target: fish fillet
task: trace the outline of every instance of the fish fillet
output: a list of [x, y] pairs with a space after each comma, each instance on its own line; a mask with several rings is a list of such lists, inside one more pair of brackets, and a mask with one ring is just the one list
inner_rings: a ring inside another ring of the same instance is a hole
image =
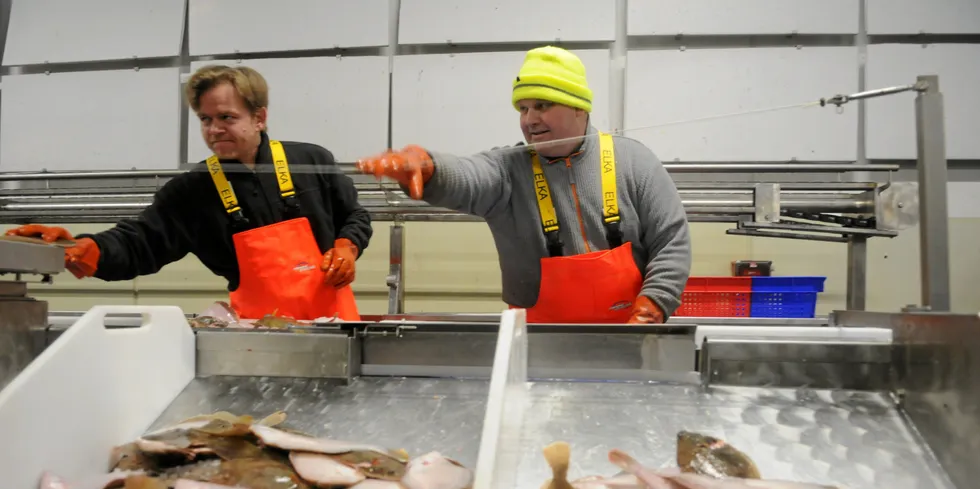
[[108, 486], [121, 483], [131, 476], [143, 475], [143, 471], [116, 471], [105, 474], [99, 474], [70, 481], [63, 478], [52, 472], [47, 471], [42, 474], [39, 486], [39, 489], [104, 489]]
[[611, 477], [604, 477], [594, 476], [577, 479], [571, 482], [571, 486], [575, 489], [646, 489], [646, 485], [639, 480], [636, 476], [628, 473]]
[[733, 478], [719, 478], [705, 475], [683, 472], [678, 468], [660, 470], [656, 470], [643, 466], [629, 455], [619, 449], [614, 449], [609, 452], [609, 461], [629, 473], [634, 475], [650, 489], [844, 489], [831, 486], [808, 483], [772, 480]]
[[172, 432], [180, 432], [203, 427], [207, 425], [213, 418], [201, 416], [200, 417], [190, 418], [174, 425], [168, 426], [145, 434], [140, 438], [150, 438], [155, 437]]
[[408, 489], [466, 489], [472, 486], [474, 472], [455, 461], [444, 456], [437, 452], [433, 451], [409, 461], [406, 467], [406, 471], [401, 483]]
[[325, 454], [340, 454], [355, 451], [373, 451], [394, 456], [389, 450], [378, 446], [344, 441], [313, 437], [291, 433], [272, 427], [261, 425], [252, 425], [251, 430], [263, 444], [290, 451], [311, 452]]
[[196, 481], [185, 479], [181, 479], [176, 481], [173, 489], [245, 489], [241, 486], [230, 486], [205, 482]]
[[675, 483], [669, 488], [688, 489], [845, 489], [835, 486], [787, 481], [754, 479], [728, 478], [719, 479], [714, 477], [689, 473], [663, 475], [663, 479]]
[[127, 476], [124, 484], [123, 489], [168, 489], [167, 485], [158, 479], [149, 477], [145, 475]]
[[350, 489], [405, 489], [401, 483], [394, 481], [375, 479], [367, 479], [351, 487]]
[[320, 486], [328, 487], [335, 486], [350, 486], [364, 480], [366, 476], [359, 471], [335, 460], [325, 454], [293, 451], [288, 455], [293, 468], [302, 479]]
[[353, 451], [342, 454], [330, 456], [335, 460], [356, 469], [369, 478], [380, 479], [394, 481], [399, 481], [403, 478], [406, 468], [406, 464], [397, 459], [393, 456], [373, 451]]

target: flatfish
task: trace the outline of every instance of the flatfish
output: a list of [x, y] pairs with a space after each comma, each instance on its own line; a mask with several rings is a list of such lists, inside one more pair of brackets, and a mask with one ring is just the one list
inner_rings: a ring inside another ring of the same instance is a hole
[[271, 457], [241, 458], [229, 460], [212, 459], [177, 467], [159, 475], [158, 478], [166, 484], [168, 488], [175, 488], [178, 481], [182, 479], [228, 486], [236, 486], [254, 489], [310, 489], [310, 487], [286, 461]]
[[613, 449], [608, 454], [610, 462], [632, 475], [636, 476], [645, 488], [652, 489], [840, 489], [834, 486], [787, 481], [767, 480], [725, 476], [719, 477], [683, 471], [683, 468], [673, 468], [656, 470], [642, 465], [632, 457], [621, 450]]
[[753, 460], [747, 455], [721, 439], [699, 433], [688, 431], [680, 431], [677, 435], [677, 463], [683, 472], [720, 478], [727, 477], [736, 477], [746, 479], [761, 479], [760, 472]]

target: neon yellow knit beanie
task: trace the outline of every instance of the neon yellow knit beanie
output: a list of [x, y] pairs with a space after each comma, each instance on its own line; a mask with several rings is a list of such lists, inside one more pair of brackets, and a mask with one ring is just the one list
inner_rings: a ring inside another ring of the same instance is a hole
[[562, 48], [551, 46], [546, 46], [528, 51], [518, 75], [513, 83], [512, 104], [519, 110], [517, 102], [524, 99], [534, 99], [545, 100], [591, 112], [592, 106], [592, 92], [588, 87], [584, 65], [577, 56]]

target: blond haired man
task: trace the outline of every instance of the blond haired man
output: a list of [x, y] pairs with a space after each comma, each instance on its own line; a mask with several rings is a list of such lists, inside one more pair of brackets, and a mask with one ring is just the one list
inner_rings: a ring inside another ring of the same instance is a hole
[[[255, 319], [274, 312], [305, 321], [325, 316], [349, 320], [360, 320], [350, 283], [355, 279], [355, 261], [367, 246], [373, 233], [368, 212], [358, 203], [357, 192], [350, 178], [327, 167], [337, 166], [330, 151], [316, 144], [271, 140], [267, 134], [269, 90], [264, 77], [252, 68], [212, 65], [197, 69], [185, 86], [185, 97], [200, 121], [201, 135], [213, 155], [188, 172], [171, 179], [154, 195], [154, 201], [135, 219], [122, 220], [115, 227], [97, 234], [72, 236], [66, 229], [32, 224], [9, 230], [8, 234], [39, 236], [47, 240], [74, 239], [76, 245], [66, 250], [66, 267], [79, 278], [90, 276], [109, 281], [126, 280], [153, 273], [192, 252], [210, 271], [227, 279], [231, 303], [242, 318]], [[290, 173], [289, 165], [325, 167], [323, 172]]]
[[500, 148], [465, 157], [430, 151], [413, 145], [360, 160], [357, 167], [364, 173], [395, 179], [413, 198], [485, 218], [494, 237], [502, 272], [503, 300], [512, 307], [526, 308], [529, 323], [660, 323], [677, 309], [691, 267], [691, 250], [687, 217], [675, 185], [658, 158], [639, 141], [598, 132], [591, 124], [592, 94], [587, 83], [584, 65], [573, 53], [549, 45], [529, 51], [513, 84], [512, 99], [527, 145]]

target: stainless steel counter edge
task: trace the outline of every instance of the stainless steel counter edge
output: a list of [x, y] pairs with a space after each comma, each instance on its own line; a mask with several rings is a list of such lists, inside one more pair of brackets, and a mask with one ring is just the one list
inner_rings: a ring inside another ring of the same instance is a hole
[[[752, 326], [827, 326], [829, 322], [829, 316], [818, 316], [814, 318], [703, 317], [672, 317], [667, 321], [667, 325], [729, 325]], [[422, 321], [429, 322], [474, 323], [488, 323], [499, 324], [501, 314], [471, 313], [411, 313], [394, 315], [362, 315], [363, 321], [373, 323], [389, 323]], [[66, 328], [85, 313], [85, 311], [55, 311], [48, 314], [49, 326], [55, 328], [59, 327]], [[107, 325], [117, 325], [122, 326], [135, 324], [137, 316], [107, 316]], [[196, 314], [184, 314], [190, 319]]]

